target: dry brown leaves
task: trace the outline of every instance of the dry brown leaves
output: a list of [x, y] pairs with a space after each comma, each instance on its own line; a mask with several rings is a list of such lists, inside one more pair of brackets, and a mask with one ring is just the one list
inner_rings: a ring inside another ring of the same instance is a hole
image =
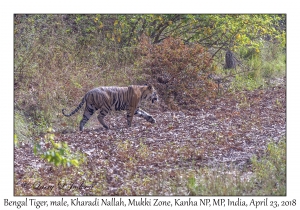
[[[155, 194], [168, 194], [159, 184], [153, 192], [153, 177], [157, 179], [178, 179], [177, 170], [189, 171], [204, 166], [213, 166], [221, 164], [234, 165], [242, 167], [249, 165], [250, 158], [254, 155], [259, 156], [263, 153], [268, 142], [277, 141], [286, 133], [286, 91], [285, 86], [278, 86], [263, 90], [240, 93], [236, 95], [228, 95], [213, 101], [207, 101], [200, 111], [189, 110], [176, 112], [162, 112], [158, 110], [149, 112], [157, 119], [157, 124], [149, 124], [142, 119], [134, 118], [132, 128], [126, 128], [125, 115], [108, 116], [106, 120], [111, 126], [111, 130], [106, 130], [98, 125], [85, 131], [65, 134], [56, 134], [56, 141], [63, 141], [67, 142], [72, 151], [80, 151], [86, 154], [87, 160], [85, 164], [81, 166], [82, 171], [75, 168], [57, 168], [33, 155], [32, 146], [25, 144], [15, 149], [15, 173], [16, 193], [30, 195], [40, 195], [45, 194], [50, 195], [130, 195]], [[35, 183], [37, 179], [41, 182], [55, 185], [59, 182], [84, 182], [90, 184], [95, 183], [97, 187], [83, 189], [75, 191], [69, 191], [56, 188], [51, 190], [47, 189], [42, 190], [28, 189], [20, 192], [20, 186], [26, 182]]]

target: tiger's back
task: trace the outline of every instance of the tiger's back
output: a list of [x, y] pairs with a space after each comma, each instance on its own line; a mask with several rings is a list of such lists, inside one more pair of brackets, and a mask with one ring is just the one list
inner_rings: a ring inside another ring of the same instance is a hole
[[96, 109], [104, 109], [110, 111], [116, 111], [125, 110], [127, 105], [129, 101], [128, 87], [117, 87], [114, 86], [110, 87], [103, 87], [95, 88], [89, 91], [86, 95], [86, 102], [94, 105]]

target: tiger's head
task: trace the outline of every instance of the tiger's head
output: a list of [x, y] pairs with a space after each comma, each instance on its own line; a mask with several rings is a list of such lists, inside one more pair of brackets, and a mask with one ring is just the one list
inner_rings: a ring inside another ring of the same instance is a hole
[[151, 85], [147, 85], [146, 83], [145, 87], [146, 85], [146, 89], [143, 94], [142, 98], [145, 100], [151, 100], [153, 104], [156, 101], [158, 101], [158, 97], [157, 92], [153, 86]]

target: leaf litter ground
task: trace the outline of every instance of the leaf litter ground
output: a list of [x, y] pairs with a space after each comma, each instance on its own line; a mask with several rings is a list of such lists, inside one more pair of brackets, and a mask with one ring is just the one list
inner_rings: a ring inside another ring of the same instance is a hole
[[205, 101], [199, 110], [187, 110], [175, 112], [153, 109], [149, 111], [157, 120], [157, 124], [150, 124], [141, 119], [135, 118], [131, 128], [126, 128], [125, 114], [115, 114], [106, 117], [106, 121], [110, 124], [111, 129], [107, 130], [101, 127], [97, 121], [95, 116], [90, 125], [84, 132], [55, 133], [55, 141], [66, 141], [73, 152], [79, 151], [85, 154], [86, 162], [78, 168], [72, 167], [67, 168], [56, 167], [34, 155], [31, 144], [24, 143], [14, 149], [15, 195], [175, 195], [188, 195], [189, 193], [185, 186], [187, 178], [196, 173], [198, 169], [202, 167], [233, 166], [242, 170], [250, 166], [250, 160], [254, 155], [258, 157], [265, 153], [267, 144], [272, 141], [278, 142], [286, 133], [286, 89], [285, 84], [253, 91], [247, 91], [225, 96], [212, 101]]

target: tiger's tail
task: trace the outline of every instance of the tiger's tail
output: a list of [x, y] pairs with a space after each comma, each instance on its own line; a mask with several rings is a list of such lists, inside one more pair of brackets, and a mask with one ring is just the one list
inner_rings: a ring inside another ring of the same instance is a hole
[[81, 109], [86, 100], [85, 101], [85, 97], [84, 96], [81, 102], [74, 111], [73, 110], [70, 114], [66, 114], [65, 111], [65, 109], [62, 109], [62, 112], [64, 116], [69, 117], [76, 113], [77, 112]]

